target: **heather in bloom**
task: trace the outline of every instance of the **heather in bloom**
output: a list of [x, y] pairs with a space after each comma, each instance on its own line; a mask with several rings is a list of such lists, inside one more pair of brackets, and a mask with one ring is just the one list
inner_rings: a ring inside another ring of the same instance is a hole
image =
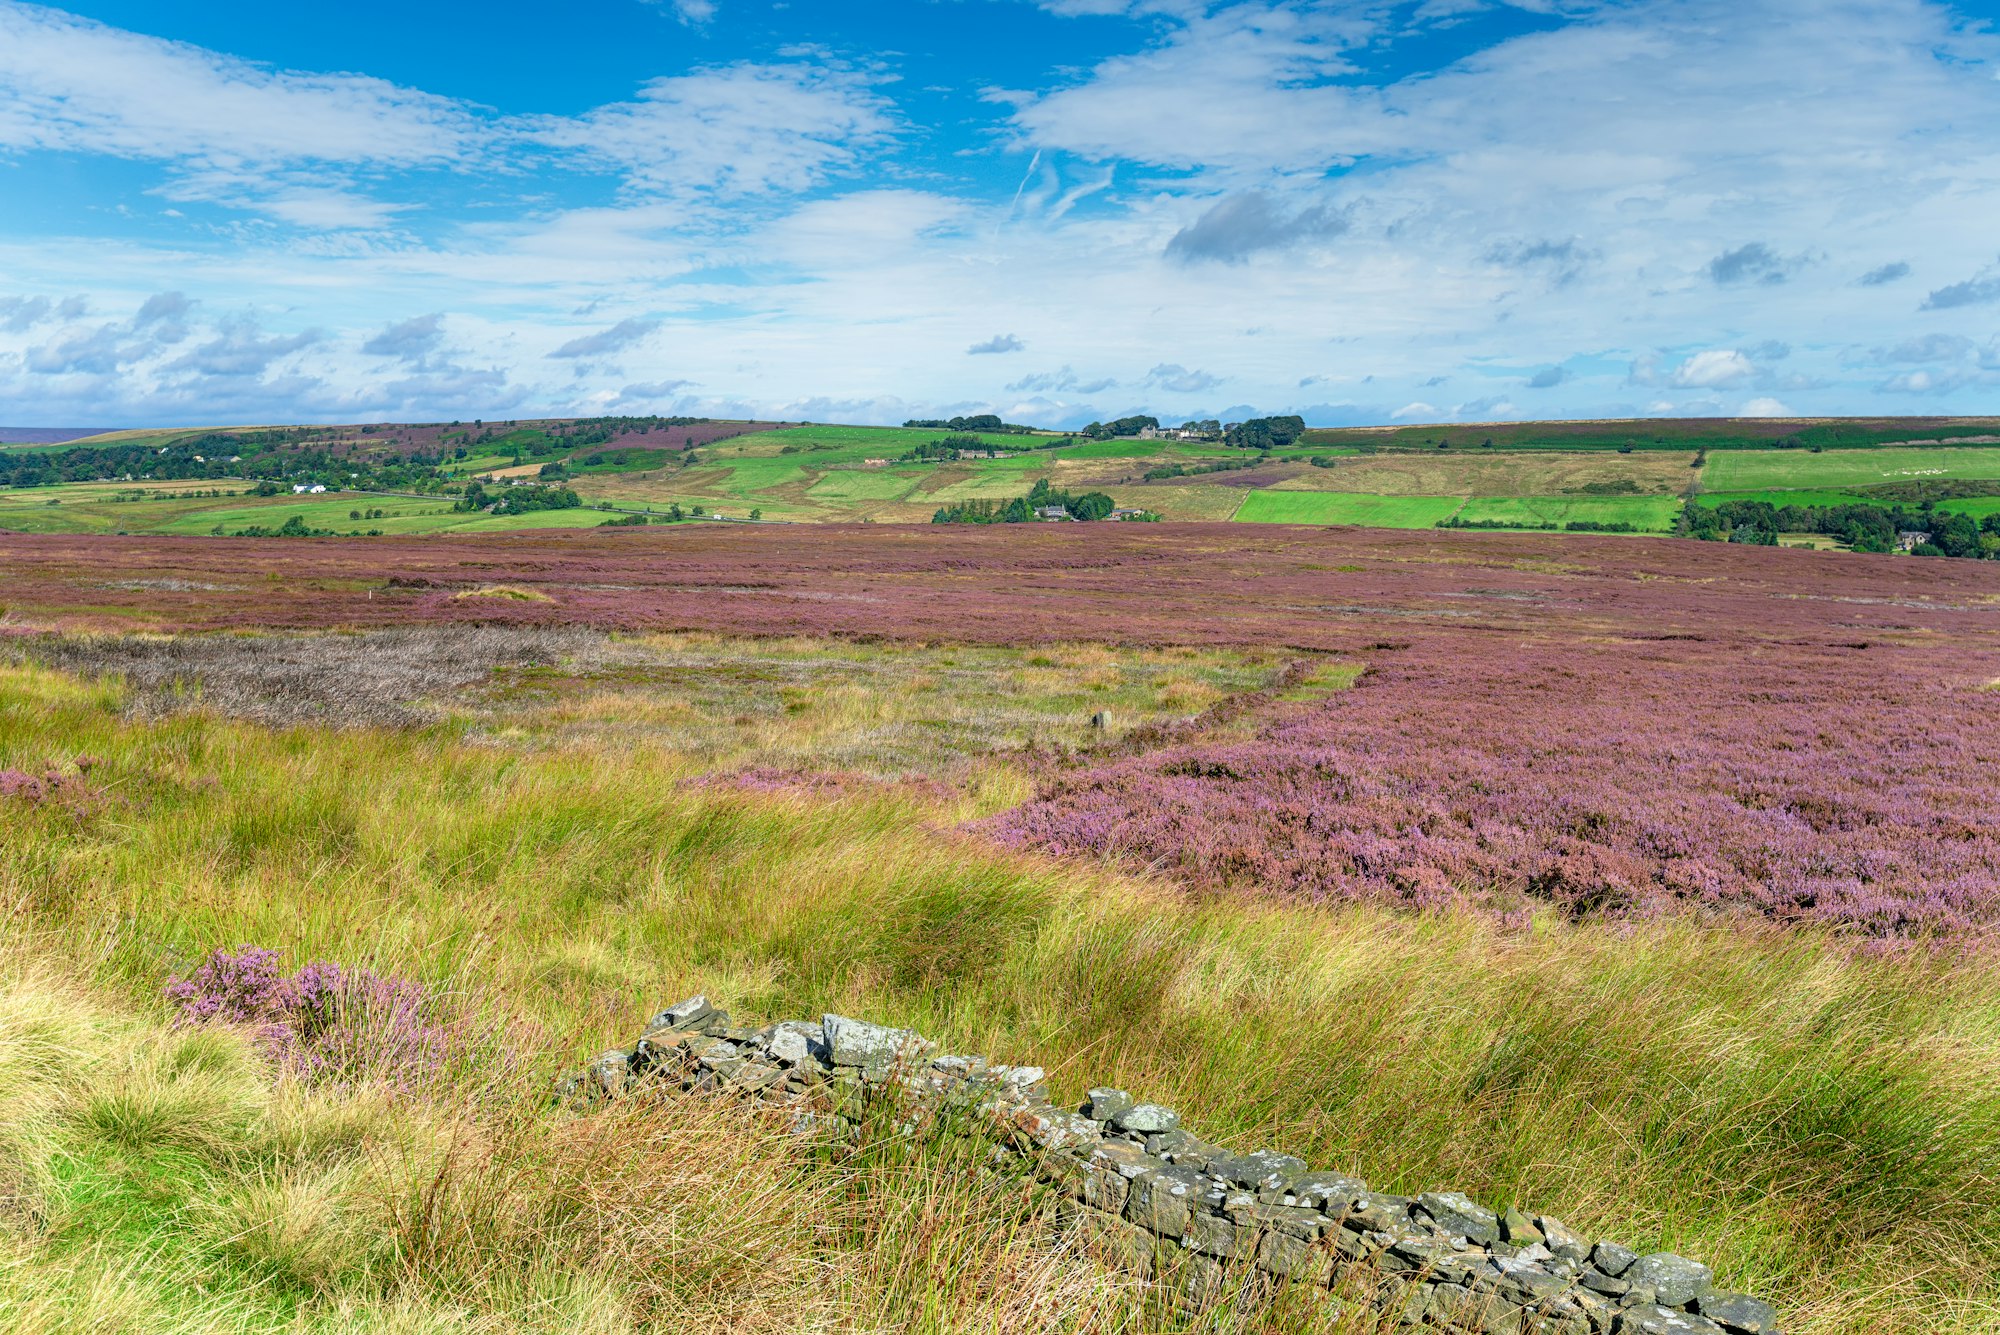
[[91, 757], [81, 757], [75, 762], [76, 774], [64, 774], [58, 765], [45, 764], [36, 772], [15, 768], [0, 768], [0, 800], [11, 799], [27, 805], [59, 805], [79, 814], [88, 813], [101, 805], [104, 794], [86, 780], [89, 770], [96, 762]]
[[1747, 656], [1691, 640], [1555, 644], [1466, 638], [1429, 640], [1389, 654], [1354, 688], [1273, 719], [1250, 741], [1196, 741], [1054, 776], [1036, 800], [985, 825], [1004, 842], [1058, 854], [1113, 855], [1203, 888], [1271, 888], [1316, 899], [1377, 901], [1424, 909], [1465, 901], [1503, 912], [1541, 901], [1569, 915], [1644, 915], [1675, 906], [1841, 926], [1886, 939], [1987, 931], [2000, 919], [2000, 694], [1974, 681], [1885, 673], [1886, 658], [1834, 646]]
[[253, 1026], [263, 1044], [281, 1064], [308, 1079], [382, 1077], [397, 1083], [412, 1083], [435, 1071], [445, 1058], [447, 1041], [436, 998], [418, 982], [316, 959], [287, 975], [276, 950], [245, 944], [234, 951], [217, 947], [188, 976], [172, 979], [165, 990], [182, 1024], [219, 1023]]

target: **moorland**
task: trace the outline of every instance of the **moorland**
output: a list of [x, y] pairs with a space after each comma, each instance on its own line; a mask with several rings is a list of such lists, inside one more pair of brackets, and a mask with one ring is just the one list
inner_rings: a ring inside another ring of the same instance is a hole
[[1403, 1192], [1449, 1183], [1495, 1203], [1536, 1202], [1590, 1233], [1703, 1258], [1726, 1286], [1772, 1297], [1791, 1332], [1989, 1331], [2000, 1313], [2000, 980], [1991, 950], [2000, 886], [2000, 568], [1989, 563], [1586, 534], [1148, 524], [679, 525], [296, 540], [44, 532], [0, 537], [0, 1059], [1, 1321], [26, 1330], [1374, 1330], [1374, 1316], [1246, 1295], [1191, 1311], [1099, 1265], [1044, 1198], [974, 1168], [957, 1140], [836, 1143], [702, 1099], [570, 1114], [549, 1103], [547, 1081], [694, 990], [754, 1017], [837, 1011], [918, 1027], [965, 1050], [1044, 1065], [1061, 1096], [1106, 1079], [1172, 1104], [1232, 1146], [1279, 1148]]

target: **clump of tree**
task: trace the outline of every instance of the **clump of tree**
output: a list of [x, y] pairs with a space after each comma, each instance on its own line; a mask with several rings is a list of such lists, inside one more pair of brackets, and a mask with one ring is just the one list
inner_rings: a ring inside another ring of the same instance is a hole
[[1574, 520], [1565, 522], [1492, 519], [1468, 519], [1450, 516], [1436, 522], [1436, 527], [1454, 529], [1497, 531], [1573, 532], [1586, 533], [1632, 533], [1641, 531], [1636, 525], [1627, 521]]
[[955, 459], [961, 450], [988, 450], [993, 448], [976, 435], [953, 433], [940, 438], [918, 444], [898, 458], [897, 462], [929, 462]]
[[1116, 507], [1112, 497], [1100, 491], [1077, 494], [1052, 488], [1047, 478], [1038, 479], [1028, 494], [1005, 502], [975, 500], [941, 508], [933, 515], [933, 524], [983, 524], [1031, 522], [1041, 517], [1036, 511], [1059, 508], [1070, 518], [1084, 523], [1108, 518]]
[[516, 486], [506, 489], [492, 509], [495, 515], [516, 515], [542, 511], [580, 508], [582, 499], [574, 490], [563, 487], [531, 486]]
[[910, 419], [903, 424], [905, 428], [946, 430], [952, 432], [1010, 434], [1033, 434], [1038, 429], [1029, 426], [1004, 422], [997, 414], [979, 414], [945, 419]]
[[[255, 525], [232, 531], [231, 536], [260, 538], [323, 537], [339, 536], [335, 530], [308, 527], [302, 515], [295, 514], [288, 517], [281, 526], [274, 527]], [[380, 534], [377, 530], [371, 532], [371, 536]]]
[[1100, 440], [1138, 436], [1142, 430], [1159, 428], [1157, 417], [1139, 415], [1120, 418], [1108, 423], [1094, 422], [1084, 428], [1082, 434], [1089, 439]]
[[1249, 419], [1231, 426], [1223, 438], [1230, 447], [1266, 450], [1288, 447], [1302, 438], [1306, 429], [1302, 417], [1290, 415]]
[[931, 523], [936, 524], [990, 524], [1031, 522], [1035, 517], [1024, 496], [1016, 497], [1004, 503], [991, 500], [971, 500], [940, 508], [934, 513]]
[[1724, 541], [1756, 545], [1777, 545], [1779, 533], [1825, 534], [1859, 552], [1893, 552], [1902, 533], [1924, 533], [1930, 536], [1912, 547], [1915, 554], [1967, 559], [2000, 559], [2000, 513], [1977, 520], [1969, 515], [1938, 510], [1927, 503], [1916, 509], [1860, 503], [1835, 506], [1775, 506], [1768, 502], [1743, 500], [1709, 506], [1691, 505], [1684, 508], [1676, 532], [1703, 541]]
[[1224, 459], [1194, 464], [1180, 463], [1165, 464], [1151, 469], [1142, 475], [1145, 481], [1153, 481], [1185, 476], [1195, 476], [1254, 468], [1268, 461], [1266, 456], [1261, 454], [1255, 458]]
[[476, 481], [467, 485], [463, 495], [453, 508], [460, 512], [490, 511], [496, 515], [515, 515], [548, 510], [579, 508], [583, 501], [574, 490], [562, 487], [544, 486], [513, 486], [489, 492], [482, 483]]

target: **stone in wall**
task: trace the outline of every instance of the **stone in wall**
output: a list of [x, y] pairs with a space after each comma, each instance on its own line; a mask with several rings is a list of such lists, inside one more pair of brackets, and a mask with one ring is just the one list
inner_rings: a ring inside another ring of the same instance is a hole
[[1315, 1171], [1298, 1158], [1265, 1150], [1239, 1154], [1200, 1140], [1171, 1110], [1110, 1087], [1093, 1088], [1075, 1110], [1050, 1104], [1037, 1066], [1011, 1067], [968, 1056], [943, 1055], [922, 1035], [837, 1015], [747, 1028], [699, 996], [659, 1011], [631, 1048], [607, 1051], [557, 1086], [574, 1103], [708, 1089], [798, 1107], [802, 1117], [847, 1116], [856, 1094], [891, 1093], [917, 1111], [969, 1115], [1066, 1199], [1103, 1256], [1154, 1278], [1199, 1306], [1220, 1300], [1233, 1282], [1305, 1285], [1363, 1299], [1410, 1327], [1498, 1335], [1778, 1335], [1776, 1310], [1765, 1301], [1715, 1290], [1708, 1267], [1671, 1253], [1639, 1254], [1612, 1241], [1588, 1241], [1553, 1217], [1512, 1208], [1497, 1212], [1458, 1192], [1426, 1192], [1414, 1198], [1374, 1191], [1350, 1174]]

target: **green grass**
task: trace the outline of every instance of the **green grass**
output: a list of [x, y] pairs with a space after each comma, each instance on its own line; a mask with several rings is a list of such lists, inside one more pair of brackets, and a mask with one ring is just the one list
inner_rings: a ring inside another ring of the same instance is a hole
[[1704, 489], [1712, 491], [1822, 490], [1924, 479], [2000, 479], [2000, 448], [1962, 447], [1882, 450], [1827, 450], [1817, 454], [1804, 451], [1711, 454], [1703, 474]]
[[[87, 533], [127, 532], [206, 536], [220, 526], [226, 535], [254, 525], [274, 529], [296, 514], [308, 527], [343, 534], [379, 530], [386, 534], [412, 534], [448, 531], [508, 531], [520, 529], [594, 526], [613, 516], [587, 507], [507, 516], [453, 510], [454, 496], [404, 497], [349, 492], [316, 497], [281, 494], [277, 496], [176, 497], [168, 487], [158, 489], [161, 498], [131, 501], [111, 499], [134, 490], [131, 484], [78, 483], [0, 492], [0, 527], [32, 532]], [[350, 512], [385, 511], [381, 517], [350, 519]]]
[[[454, 1309], [499, 1328], [720, 1330], [751, 1302], [774, 1330], [1159, 1330], [1189, 1323], [1110, 1295], [1078, 1260], [1054, 1261], [1023, 1206], [982, 1191], [965, 1165], [920, 1157], [821, 1168], [813, 1144], [690, 1105], [573, 1122], [540, 1101], [542, 1078], [628, 1035], [661, 1001], [704, 988], [738, 1013], [776, 1018], [832, 1010], [917, 1026], [957, 1049], [1046, 1065], [1061, 1095], [1112, 1082], [1173, 1104], [1198, 1128], [1241, 1148], [1268, 1144], [1402, 1192], [1445, 1185], [1554, 1211], [1582, 1230], [1703, 1258], [1725, 1284], [1778, 1298], [1796, 1335], [1991, 1330], [2000, 1250], [2000, 980], [1990, 954], [1863, 954], [1822, 933], [1666, 918], [1621, 929], [1185, 896], [1091, 863], [1049, 864], [952, 832], [979, 800], [957, 789], [874, 788], [830, 801], [680, 784], [703, 766], [649, 735], [514, 744], [447, 726], [413, 733], [270, 731], [198, 715], [132, 722], [116, 686], [0, 668], [0, 766], [89, 752], [110, 808], [15, 810], [0, 849], [0, 893], [13, 914], [6, 959], [36, 950], [81, 981], [31, 985], [0, 1030], [6, 1180], [29, 1184], [31, 1216], [67, 1219], [60, 1235], [0, 1228], [0, 1325], [31, 1329], [263, 1330], [318, 1329], [431, 1329]], [[441, 1091], [393, 1102], [274, 1088], [240, 1057], [177, 1094], [156, 992], [170, 970], [215, 945], [248, 941], [404, 972], [450, 989], [474, 1033], [505, 1043], [517, 1065], [468, 1061]], [[177, 1144], [200, 1162], [131, 1161], [144, 1211], [106, 1178], [132, 1141]], [[990, 1301], [1003, 1274], [1058, 1295], [1044, 1312], [1003, 1324]], [[89, 1161], [67, 1179], [47, 1166], [78, 1152]]]
[[827, 473], [812, 485], [806, 493], [814, 501], [877, 500], [899, 499], [911, 491], [929, 471], [921, 468], [896, 468], [892, 469], [844, 469]]
[[1234, 516], [1237, 521], [1291, 524], [1341, 524], [1396, 528], [1428, 528], [1457, 511], [1465, 500], [1456, 496], [1385, 496], [1356, 493], [1259, 490], [1248, 493]]
[[1552, 497], [1476, 498], [1467, 501], [1454, 517], [1468, 521], [1498, 521], [1510, 523], [1563, 525], [1572, 522], [1629, 523], [1641, 531], [1663, 532], [1671, 529], [1682, 503], [1678, 498], [1667, 496], [1621, 497], [1558, 496]]
[[1803, 490], [1727, 491], [1704, 491], [1695, 498], [1696, 503], [1712, 507], [1728, 502], [1746, 501], [1767, 503], [1777, 507], [1791, 506], [1832, 507], [1853, 504], [1884, 504], [1858, 493], [1824, 489]]

